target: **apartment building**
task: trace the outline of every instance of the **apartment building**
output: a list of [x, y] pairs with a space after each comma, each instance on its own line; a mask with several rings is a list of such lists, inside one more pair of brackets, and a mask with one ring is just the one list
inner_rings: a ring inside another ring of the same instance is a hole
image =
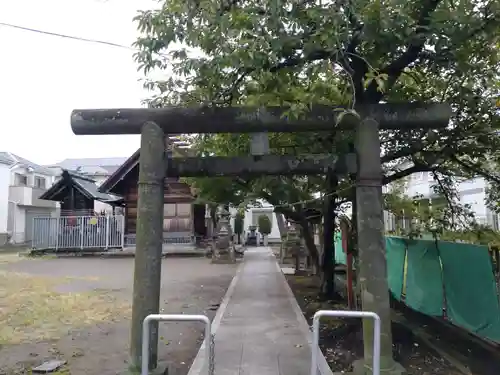
[[[499, 230], [499, 220], [498, 215], [489, 209], [486, 204], [486, 192], [488, 184], [486, 180], [482, 178], [477, 178], [465, 181], [458, 184], [457, 188], [460, 200], [462, 204], [468, 204], [473, 212], [478, 223], [489, 226], [496, 230]], [[435, 183], [431, 172], [420, 172], [410, 175], [405, 182], [405, 194], [411, 197], [418, 195], [431, 199], [436, 196], [433, 187]], [[393, 226], [394, 216], [386, 212], [385, 217], [385, 223], [388, 230]]]

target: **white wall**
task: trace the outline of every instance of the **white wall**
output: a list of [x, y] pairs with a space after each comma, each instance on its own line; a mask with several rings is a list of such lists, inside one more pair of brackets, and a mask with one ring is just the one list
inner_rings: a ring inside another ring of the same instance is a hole
[[[104, 211], [107, 213], [112, 213], [114, 208], [110, 205], [96, 200], [95, 202], [94, 200], [94, 210], [98, 213], [102, 212], [100, 211]], [[98, 186], [102, 185], [103, 182], [107, 180], [109, 176], [94, 175], [89, 177], [95, 180], [95, 184]]]
[[25, 238], [26, 222], [26, 211], [25, 207], [20, 207], [16, 205], [14, 209], [14, 227], [12, 233], [12, 241], [15, 243], [20, 243], [24, 242]]
[[423, 195], [424, 197], [428, 197], [433, 193], [432, 184], [434, 182], [431, 175], [427, 172], [420, 172], [422, 173], [417, 173], [409, 176], [407, 181], [406, 188], [406, 194], [411, 197], [418, 195]]
[[[462, 204], [469, 204], [478, 222], [484, 224], [493, 225], [492, 218], [493, 213], [486, 207], [486, 195], [487, 183], [482, 177], [470, 180], [464, 181], [458, 184], [457, 189], [460, 196], [460, 200]], [[409, 176], [406, 188], [406, 194], [411, 197], [422, 194], [425, 197], [430, 197], [434, 192], [432, 187], [435, 182], [434, 181], [431, 174], [427, 172], [423, 172]]]
[[[246, 234], [250, 231], [248, 229], [252, 224], [254, 212], [262, 212], [269, 213], [272, 218], [272, 225], [271, 232], [268, 238], [271, 242], [277, 242], [281, 241], [281, 238], [277, 221], [276, 216], [273, 211], [274, 207], [268, 203], [261, 201], [262, 207], [249, 208], [245, 212], [243, 228], [243, 233], [242, 238], [246, 238]], [[234, 230], [234, 217], [237, 211], [235, 208], [231, 208], [230, 210], [232, 217], [231, 222], [231, 226]], [[258, 227], [257, 230], [258, 233]]]
[[16, 174], [22, 175], [27, 177], [27, 185], [25, 186], [32, 187], [36, 187], [35, 182], [35, 178], [38, 177], [45, 179], [45, 189], [49, 189], [55, 180], [55, 176], [47, 174], [42, 174], [34, 172], [31, 172], [26, 168], [22, 166], [14, 166], [11, 170], [10, 176], [10, 180], [9, 184], [12, 186], [17, 186], [16, 179]]
[[113, 212], [113, 208], [111, 205], [95, 200], [94, 203], [94, 211], [98, 213], [102, 212], [100, 211], [104, 211], [107, 213], [111, 213]]
[[[40, 188], [45, 190], [51, 187], [56, 177], [51, 174], [44, 174], [33, 172], [22, 165], [16, 165], [7, 168], [5, 173], [4, 168], [0, 167], [2, 170], [0, 173], [0, 197], [5, 198], [6, 215], [4, 221], [2, 208], [5, 202], [0, 201], [0, 234], [5, 224], [5, 230], [7, 229], [8, 221], [8, 201], [10, 200], [15, 203], [24, 202], [31, 204], [34, 190], [39, 188], [35, 185], [36, 176], [45, 180], [45, 186]], [[26, 207], [15, 204], [12, 208], [12, 223], [13, 227], [9, 229], [11, 232], [11, 242], [18, 243], [25, 241], [26, 219]], [[22, 175], [27, 177], [26, 188], [15, 188], [15, 190], [9, 191], [9, 186], [19, 186], [16, 180], [16, 174]], [[7, 189], [4, 195], [2, 189]]]
[[9, 195], [10, 175], [10, 171], [9, 166], [0, 163], [0, 233], [7, 233], [8, 211], [8, 199]]

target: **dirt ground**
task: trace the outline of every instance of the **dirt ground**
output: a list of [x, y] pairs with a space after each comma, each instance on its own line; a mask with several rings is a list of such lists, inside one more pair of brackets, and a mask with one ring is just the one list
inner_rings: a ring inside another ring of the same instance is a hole
[[[31, 368], [51, 359], [63, 359], [69, 363], [59, 374], [83, 375], [92, 374], [111, 375], [128, 373], [128, 349], [133, 278], [133, 258], [58, 258], [26, 259], [11, 255], [0, 255], [0, 375], [30, 374]], [[164, 313], [206, 314], [213, 317], [236, 271], [236, 265], [212, 265], [207, 258], [167, 258], [163, 260], [160, 310]], [[169, 375], [185, 375], [197, 352], [203, 327], [195, 323], [161, 323], [160, 328], [159, 369], [169, 368]]]
[[[353, 320], [340, 320], [330, 319], [321, 324], [320, 345], [328, 363], [334, 372], [346, 372], [352, 370], [351, 364], [355, 360], [362, 358], [363, 354], [362, 331], [360, 322]], [[438, 355], [421, 343], [407, 330], [398, 325], [393, 324], [393, 354], [395, 359], [405, 367], [408, 375], [464, 375]], [[321, 304], [317, 299], [317, 285], [311, 277], [295, 276], [287, 276], [288, 281], [305, 316], [311, 324], [312, 316], [318, 309], [346, 309], [344, 304], [333, 305], [326, 302]], [[484, 374], [474, 372], [474, 375], [482, 375]]]

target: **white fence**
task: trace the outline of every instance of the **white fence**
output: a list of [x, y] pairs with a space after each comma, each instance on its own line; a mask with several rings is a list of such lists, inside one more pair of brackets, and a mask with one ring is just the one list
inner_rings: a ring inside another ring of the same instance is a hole
[[33, 222], [32, 245], [33, 249], [79, 250], [92, 250], [116, 248], [123, 248], [124, 242], [124, 218], [121, 214], [116, 216], [89, 216], [35, 217]]
[[[163, 246], [174, 245], [194, 245], [196, 242], [196, 237], [190, 232], [163, 232]], [[136, 234], [126, 234], [124, 241], [124, 248], [136, 248]]]

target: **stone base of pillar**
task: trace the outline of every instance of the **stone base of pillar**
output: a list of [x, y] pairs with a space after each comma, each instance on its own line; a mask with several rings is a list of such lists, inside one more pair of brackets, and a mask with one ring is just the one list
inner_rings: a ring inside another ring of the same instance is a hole
[[231, 264], [236, 262], [236, 258], [234, 250], [234, 248], [230, 244], [230, 249], [222, 250], [215, 248], [213, 252], [212, 253], [212, 262], [210, 263], [217, 264]]
[[231, 264], [236, 262], [236, 260], [234, 256], [230, 256], [229, 254], [224, 254], [217, 257], [212, 257], [212, 259], [211, 263], [214, 264]]
[[[383, 360], [381, 357], [381, 363], [391, 363], [392, 361], [392, 366], [380, 369], [380, 375], [404, 375], [407, 373], [405, 368], [400, 364], [392, 360], [393, 359]], [[364, 359], [360, 359], [353, 362], [353, 370], [352, 375], [372, 375], [373, 371], [372, 370], [372, 364], [367, 364]]]

